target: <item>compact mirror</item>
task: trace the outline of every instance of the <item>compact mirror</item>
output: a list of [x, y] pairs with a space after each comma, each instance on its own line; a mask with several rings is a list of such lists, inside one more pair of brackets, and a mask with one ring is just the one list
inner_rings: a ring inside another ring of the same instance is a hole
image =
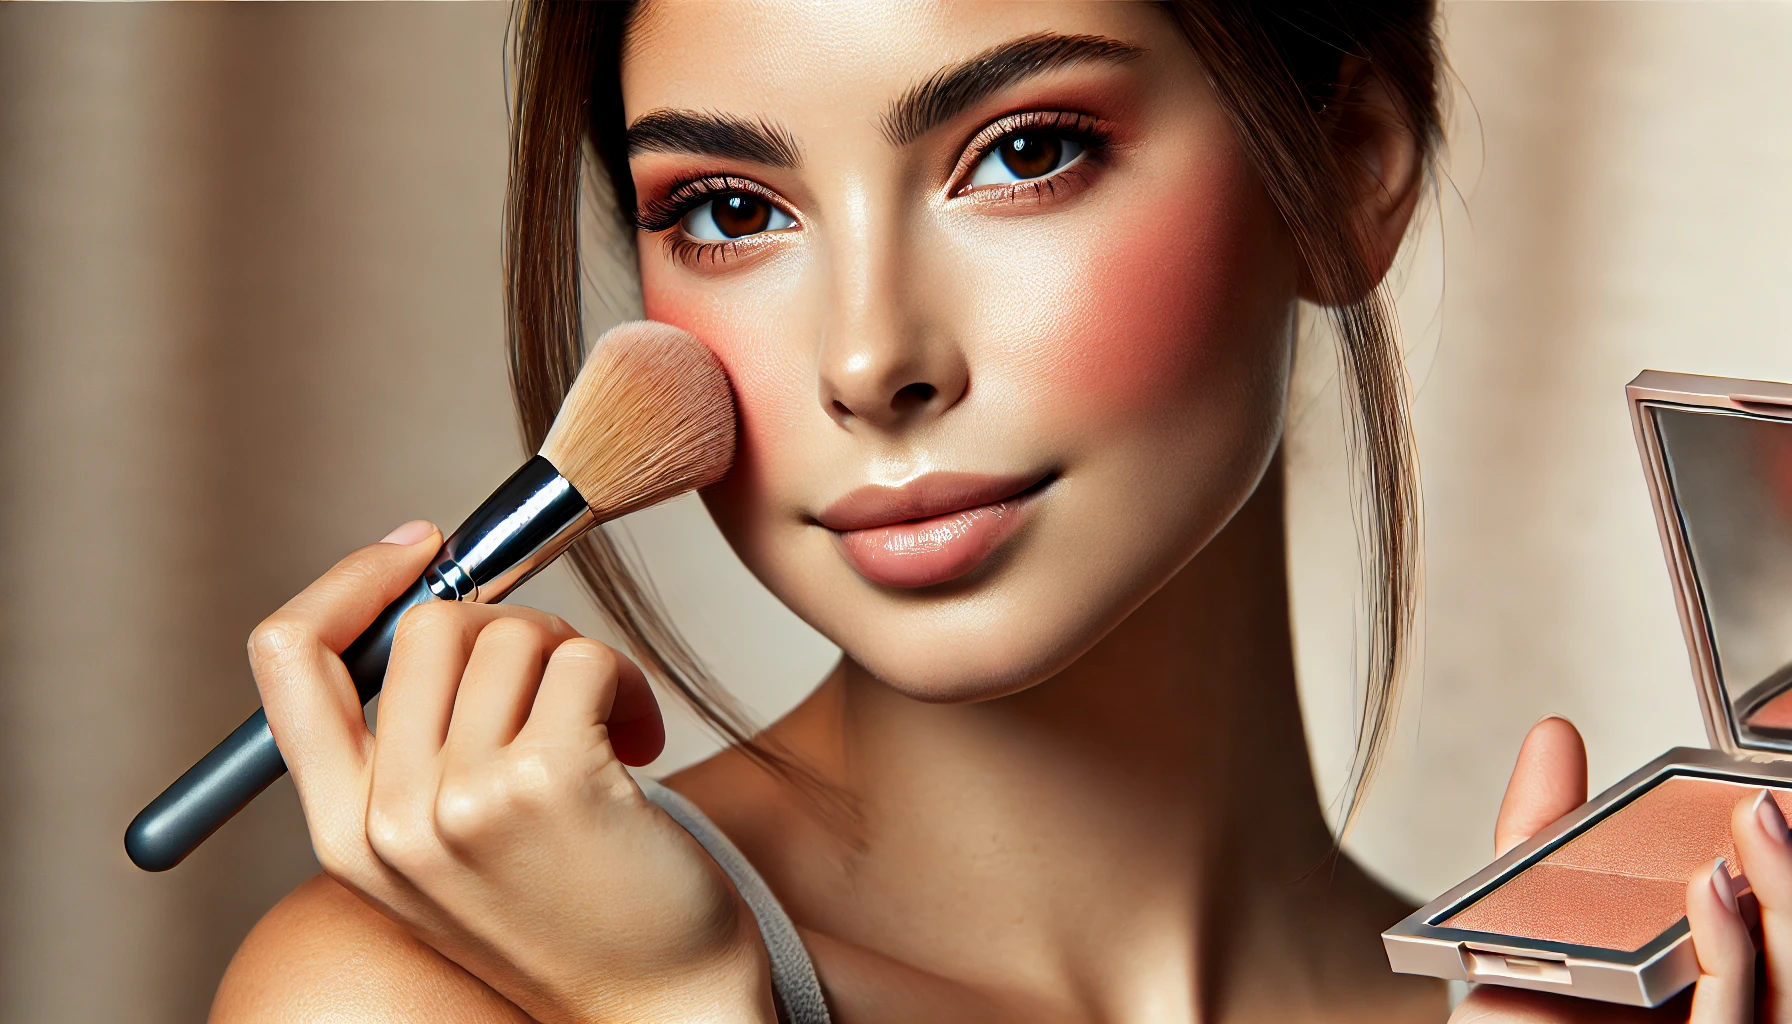
[[1701, 595], [1718, 684], [1729, 711], [1730, 726], [1739, 746], [1792, 751], [1792, 421], [1712, 408], [1655, 406], [1651, 409], [1682, 536]]
[[1627, 395], [1711, 747], [1670, 749], [1505, 853], [1498, 859], [1382, 934], [1395, 971], [1564, 994], [1645, 1007], [1660, 1006], [1693, 983], [1701, 973], [1685, 915], [1686, 878], [1716, 858], [1735, 864], [1730, 817], [1764, 790], [1792, 817], [1792, 540], [1792, 384], [1648, 371], [1631, 381]]

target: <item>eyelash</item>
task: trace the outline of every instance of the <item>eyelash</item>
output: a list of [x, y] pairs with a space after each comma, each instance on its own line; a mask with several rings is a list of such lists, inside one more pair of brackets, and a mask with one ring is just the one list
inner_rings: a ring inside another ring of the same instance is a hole
[[[666, 232], [677, 227], [684, 218], [703, 204], [728, 194], [749, 193], [761, 198], [784, 211], [786, 207], [773, 193], [749, 179], [728, 175], [708, 175], [680, 183], [664, 196], [644, 204], [637, 212], [636, 221], [639, 230], [649, 233]], [[709, 241], [689, 238], [680, 231], [670, 231], [663, 240], [668, 252], [676, 261], [693, 266], [701, 262], [722, 263], [762, 244], [763, 233], [727, 241]]]
[[[1099, 164], [1110, 154], [1112, 134], [1095, 116], [1067, 111], [1032, 111], [1003, 117], [983, 128], [967, 144], [949, 180], [960, 183], [1008, 137], [1030, 130], [1045, 129], [1082, 147], [1083, 153], [1064, 168], [1039, 178], [974, 188], [956, 184], [949, 193], [952, 198], [971, 197], [980, 202], [1014, 203], [1029, 197], [1043, 203], [1056, 195], [1060, 180], [1081, 174], [1084, 163]], [[749, 179], [728, 175], [709, 175], [679, 183], [665, 195], [641, 206], [636, 215], [637, 228], [646, 233], [668, 232], [664, 242], [671, 257], [687, 265], [723, 263], [763, 244], [759, 241], [766, 233], [723, 242], [692, 239], [674, 230], [691, 211], [722, 195], [745, 192], [756, 195], [784, 211], [785, 207], [772, 192]]]
[[772, 193], [749, 179], [732, 176], [712, 175], [686, 181], [677, 185], [666, 195], [642, 206], [636, 216], [637, 225], [641, 231], [656, 233], [675, 226], [695, 208], [712, 199], [725, 194], [745, 192], [755, 194], [783, 208]]
[[952, 197], [974, 197], [979, 201], [1013, 203], [1027, 197], [1042, 202], [1056, 196], [1059, 181], [1072, 176], [1083, 178], [1082, 166], [1085, 162], [1098, 164], [1107, 158], [1112, 148], [1112, 133], [1099, 119], [1091, 115], [1067, 111], [1031, 111], [1000, 119], [981, 130], [971, 139], [952, 175], [953, 182], [967, 180], [975, 169], [1008, 138], [1032, 130], [1046, 129], [1056, 136], [1079, 144], [1084, 152], [1067, 166], [1042, 177], [998, 185], [971, 187], [967, 185], [955, 186]]

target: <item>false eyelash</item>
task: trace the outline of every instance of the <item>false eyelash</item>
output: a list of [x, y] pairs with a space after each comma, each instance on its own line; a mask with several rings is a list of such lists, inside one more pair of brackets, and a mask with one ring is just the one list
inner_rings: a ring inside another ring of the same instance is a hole
[[783, 210], [784, 208], [769, 191], [748, 179], [731, 176], [709, 175], [680, 183], [664, 196], [642, 205], [636, 213], [636, 224], [640, 230], [651, 233], [663, 231], [675, 226], [693, 209], [716, 196], [729, 193], [748, 192], [759, 196]]
[[[1070, 111], [1030, 111], [999, 119], [979, 131], [965, 147], [965, 155], [952, 175], [955, 181], [967, 175], [1007, 137], [1029, 129], [1046, 129], [1078, 143], [1084, 150], [1083, 158], [1094, 162], [1104, 158], [1112, 146], [1112, 134], [1100, 119], [1092, 115]], [[1066, 172], [1068, 168], [1043, 178], [1000, 186], [983, 186], [975, 191], [1018, 193], [1023, 190], [1039, 193], [1044, 186]], [[966, 195], [973, 191], [968, 185], [956, 189], [953, 195]]]

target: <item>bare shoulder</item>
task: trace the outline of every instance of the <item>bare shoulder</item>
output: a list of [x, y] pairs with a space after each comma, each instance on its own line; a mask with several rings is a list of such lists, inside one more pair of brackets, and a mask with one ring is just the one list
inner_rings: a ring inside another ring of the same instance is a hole
[[213, 1024], [256, 1024], [354, 1021], [371, 1023], [427, 1020], [444, 1024], [532, 1024], [527, 1015], [475, 977], [412, 936], [331, 879], [321, 875], [302, 884], [267, 913], [246, 938], [229, 965], [215, 997], [209, 1020]]

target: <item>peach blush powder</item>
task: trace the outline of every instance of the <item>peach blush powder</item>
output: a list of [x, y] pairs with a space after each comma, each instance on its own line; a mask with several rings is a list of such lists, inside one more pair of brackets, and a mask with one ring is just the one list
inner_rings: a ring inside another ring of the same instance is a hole
[[[1715, 857], [1725, 857], [1733, 874], [1738, 872], [1729, 818], [1736, 804], [1761, 790], [1758, 785], [1673, 775], [1475, 903], [1440, 924], [1445, 927], [1631, 952], [1656, 938], [1684, 916], [1686, 884], [1693, 871]], [[1792, 794], [1775, 788], [1772, 792], [1783, 813], [1792, 814]]]
[[1749, 727], [1792, 731], [1792, 687], [1776, 695], [1759, 707], [1743, 723]]

